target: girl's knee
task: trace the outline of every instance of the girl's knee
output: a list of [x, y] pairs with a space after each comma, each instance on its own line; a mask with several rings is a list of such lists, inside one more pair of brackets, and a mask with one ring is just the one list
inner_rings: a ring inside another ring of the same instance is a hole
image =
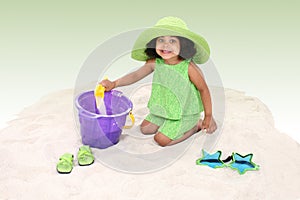
[[171, 141], [172, 143], [172, 140], [163, 134], [159, 132], [160, 133], [155, 134], [154, 139], [157, 144], [163, 147], [168, 146]]
[[140, 126], [140, 129], [141, 133], [146, 135], [150, 134], [154, 134], [156, 132], [153, 132], [146, 127]]
[[144, 120], [140, 126], [140, 129], [143, 134], [152, 134], [156, 133], [159, 127], [156, 125], [146, 120]]

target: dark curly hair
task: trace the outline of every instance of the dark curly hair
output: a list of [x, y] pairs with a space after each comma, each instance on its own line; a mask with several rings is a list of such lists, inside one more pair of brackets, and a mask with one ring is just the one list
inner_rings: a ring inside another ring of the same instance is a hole
[[[177, 37], [179, 39], [180, 43], [180, 48], [179, 57], [183, 59], [189, 59], [193, 57], [196, 53], [194, 42], [186, 38], [178, 36], [174, 36]], [[155, 38], [146, 44], [146, 48], [145, 52], [148, 57], [148, 59], [158, 58], [162, 58], [156, 52], [156, 42], [157, 38]]]

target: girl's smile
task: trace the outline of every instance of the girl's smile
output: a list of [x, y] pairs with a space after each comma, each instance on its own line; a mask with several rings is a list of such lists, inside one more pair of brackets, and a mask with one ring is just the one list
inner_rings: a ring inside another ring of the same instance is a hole
[[173, 36], [160, 36], [162, 37], [158, 37], [156, 41], [156, 53], [160, 56], [165, 60], [169, 60], [173, 58], [178, 58], [178, 57], [180, 50], [180, 42], [178, 38]]

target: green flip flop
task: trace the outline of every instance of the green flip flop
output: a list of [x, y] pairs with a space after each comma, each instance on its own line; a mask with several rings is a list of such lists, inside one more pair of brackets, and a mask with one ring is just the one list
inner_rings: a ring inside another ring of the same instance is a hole
[[81, 166], [86, 166], [90, 165], [94, 163], [94, 159], [95, 159], [89, 146], [85, 145], [84, 145], [80, 147], [77, 155], [78, 163]]
[[73, 167], [73, 161], [74, 157], [73, 155], [69, 153], [66, 153], [64, 154], [60, 157], [56, 167], [58, 173], [63, 174], [68, 174], [72, 171]]

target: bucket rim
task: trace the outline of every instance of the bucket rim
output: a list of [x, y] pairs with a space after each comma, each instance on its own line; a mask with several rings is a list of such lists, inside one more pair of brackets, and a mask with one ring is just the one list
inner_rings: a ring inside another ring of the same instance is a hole
[[[105, 118], [118, 117], [123, 116], [129, 114], [130, 111], [132, 111], [133, 107], [132, 101], [120, 91], [118, 90], [112, 90], [106, 92], [113, 93], [117, 93], [117, 95], [124, 97], [127, 99], [130, 105], [130, 107], [126, 110], [121, 113], [110, 115], [99, 114], [86, 110], [80, 105], [78, 101], [80, 97], [84, 95], [85, 94], [89, 93], [93, 93], [94, 95], [94, 91], [90, 90], [91, 91], [84, 92], [79, 94], [75, 99], [75, 105], [78, 110], [80, 113], [89, 117], [96, 118]], [[83, 110], [83, 112], [81, 112], [79, 111]]]

